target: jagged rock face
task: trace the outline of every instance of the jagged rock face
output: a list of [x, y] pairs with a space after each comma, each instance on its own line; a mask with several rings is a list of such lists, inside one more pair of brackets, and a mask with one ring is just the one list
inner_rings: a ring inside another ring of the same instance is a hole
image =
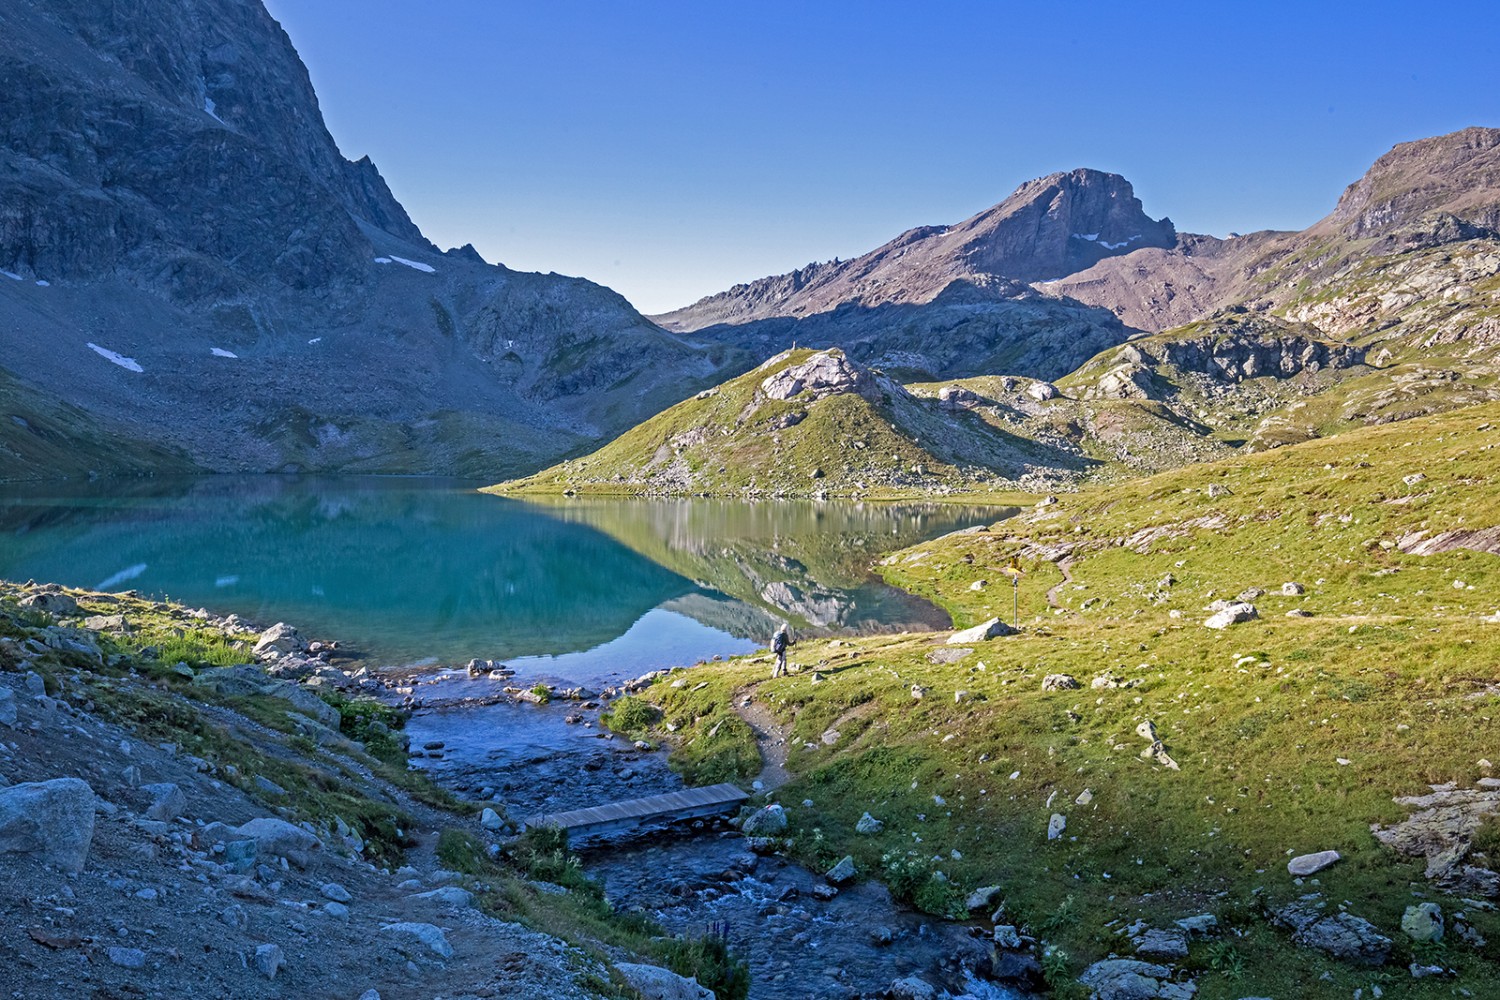
[[976, 237], [965, 255], [976, 270], [1009, 276], [1022, 281], [1048, 280], [1081, 271], [1108, 256], [1149, 247], [1173, 247], [1177, 236], [1170, 219], [1152, 220], [1146, 215], [1129, 182], [1117, 175], [1091, 170], [1076, 170], [1068, 173], [1056, 174], [1023, 184], [1006, 202], [962, 225], [973, 230]]
[[369, 160], [346, 161], [324, 126], [307, 73], [285, 34], [260, 4], [233, 0], [61, 0], [0, 6], [0, 262], [0, 364], [42, 404], [17, 413], [23, 421], [78, 407], [91, 433], [130, 436], [113, 451], [195, 463], [219, 471], [295, 470], [462, 473], [495, 478], [532, 471], [681, 399], [718, 371], [724, 359], [663, 333], [610, 290], [580, 279], [518, 273], [486, 264], [471, 247], [443, 254], [424, 239]]
[[426, 244], [369, 160], [347, 162], [323, 126], [309, 79], [281, 29], [260, 5], [214, 0], [183, 2], [61, 0], [44, 8], [11, 4], [0, 16], [0, 86], [7, 95], [0, 127], [5, 142], [0, 163], [0, 268], [52, 279], [93, 279], [118, 271], [187, 300], [244, 292], [267, 280], [302, 289], [358, 280], [372, 253], [358, 222]]
[[[1396, 146], [1344, 192], [1332, 214], [1305, 230], [1293, 233], [1261, 232], [1225, 240], [1184, 234], [1171, 249], [1148, 249], [1102, 259], [1096, 265], [1040, 287], [1045, 292], [1106, 308], [1137, 329], [1158, 331], [1204, 318], [1227, 305], [1244, 302], [1272, 312], [1290, 308], [1292, 318], [1302, 319], [1307, 308], [1296, 301], [1308, 297], [1320, 308], [1325, 289], [1334, 289], [1336, 299], [1349, 280], [1349, 266], [1386, 258], [1398, 265], [1403, 254], [1479, 240], [1493, 240], [1500, 229], [1500, 129], [1473, 128]], [[1422, 266], [1441, 282], [1444, 262], [1428, 261]], [[1326, 333], [1340, 332], [1320, 323]]]
[[1336, 228], [1350, 239], [1361, 239], [1383, 235], [1436, 212], [1489, 231], [1500, 229], [1500, 129], [1475, 127], [1447, 135], [1400, 144], [1378, 159], [1365, 176], [1348, 188], [1323, 226]]
[[786, 400], [807, 393], [805, 399], [809, 402], [834, 394], [854, 392], [871, 399], [879, 391], [875, 379], [869, 371], [850, 362], [841, 351], [829, 351], [816, 354], [800, 365], [793, 365], [767, 377], [761, 384], [761, 390], [769, 399]]
[[1350, 368], [1365, 362], [1364, 350], [1352, 345], [1331, 343], [1297, 335], [1262, 335], [1235, 332], [1224, 336], [1208, 336], [1194, 339], [1169, 341], [1159, 346], [1163, 360], [1181, 369], [1203, 372], [1234, 382], [1265, 376], [1290, 377], [1305, 371]]

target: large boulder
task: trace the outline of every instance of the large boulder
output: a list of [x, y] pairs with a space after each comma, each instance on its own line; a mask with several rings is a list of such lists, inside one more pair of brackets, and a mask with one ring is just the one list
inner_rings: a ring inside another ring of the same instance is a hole
[[1440, 907], [1436, 903], [1427, 902], [1407, 907], [1402, 917], [1401, 928], [1414, 942], [1437, 942], [1442, 940], [1444, 933], [1444, 918]]
[[616, 963], [615, 968], [626, 981], [629, 986], [647, 1000], [715, 1000], [715, 994], [692, 979], [686, 978], [661, 967], [634, 963]]
[[250, 663], [200, 671], [192, 680], [193, 685], [210, 689], [225, 697], [272, 697], [286, 702], [293, 708], [328, 728], [337, 731], [341, 721], [338, 711], [309, 690], [297, 684], [270, 677], [258, 666]]
[[1080, 977], [1080, 982], [1091, 990], [1091, 997], [1097, 1000], [1155, 1000], [1162, 995], [1162, 987], [1170, 982], [1171, 970], [1168, 966], [1127, 959], [1109, 959], [1092, 964]]
[[312, 862], [312, 855], [321, 845], [319, 839], [311, 833], [284, 820], [271, 817], [260, 817], [241, 825], [236, 832], [240, 838], [253, 839], [257, 845], [257, 854], [263, 857], [268, 855], [285, 857], [290, 862], [304, 868]]
[[968, 629], [955, 632], [946, 640], [949, 645], [963, 645], [1016, 634], [1016, 629], [995, 617]]
[[1273, 918], [1276, 922], [1293, 930], [1293, 942], [1300, 946], [1314, 949], [1355, 964], [1376, 966], [1385, 964], [1393, 943], [1368, 921], [1343, 910], [1327, 916], [1322, 913], [1323, 901], [1312, 895], [1274, 911]]
[[1295, 857], [1288, 862], [1287, 866], [1289, 874], [1300, 877], [1312, 875], [1329, 867], [1341, 859], [1339, 852], [1334, 850], [1329, 850]]
[[60, 778], [44, 782], [26, 783], [0, 789], [0, 853], [31, 854], [68, 872], [80, 872], [84, 868], [94, 829], [95, 797], [89, 783], [77, 778]]
[[77, 614], [81, 611], [76, 600], [67, 594], [59, 592], [44, 591], [31, 594], [21, 599], [19, 603], [23, 607], [58, 616], [68, 616]]
[[306, 648], [296, 629], [285, 623], [277, 623], [261, 633], [252, 653], [259, 659], [277, 659], [288, 654], [300, 652]]
[[169, 822], [181, 816], [187, 807], [187, 799], [179, 786], [173, 782], [142, 785], [141, 790], [150, 795], [151, 801], [144, 814], [148, 820], [164, 822]]
[[762, 808], [749, 816], [742, 825], [742, 831], [746, 836], [761, 837], [781, 833], [787, 829], [787, 819], [784, 808], [779, 803], [773, 803]]
[[1258, 619], [1260, 615], [1254, 605], [1244, 602], [1231, 602], [1210, 616], [1204, 623], [1205, 627], [1213, 629], [1223, 629], [1232, 625]]

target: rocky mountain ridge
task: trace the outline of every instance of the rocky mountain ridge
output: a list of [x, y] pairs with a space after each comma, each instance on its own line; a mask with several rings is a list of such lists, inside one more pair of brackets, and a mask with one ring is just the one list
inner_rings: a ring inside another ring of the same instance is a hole
[[[284, 33], [261, 5], [218, 0], [133, 0], [107, 5], [73, 1], [8, 5], [0, 14], [0, 139], [0, 361], [17, 384], [79, 414], [128, 453], [176, 452], [203, 469], [482, 473], [527, 471], [625, 428], [670, 403], [718, 368], [721, 360], [646, 321], [619, 294], [581, 279], [521, 273], [486, 264], [471, 247], [441, 253], [422, 236], [369, 160], [345, 160], [324, 126], [305, 68]], [[13, 420], [0, 436], [6, 478], [109, 471], [116, 466], [96, 459], [52, 467], [34, 465], [35, 435], [65, 426], [19, 394], [7, 398]]]

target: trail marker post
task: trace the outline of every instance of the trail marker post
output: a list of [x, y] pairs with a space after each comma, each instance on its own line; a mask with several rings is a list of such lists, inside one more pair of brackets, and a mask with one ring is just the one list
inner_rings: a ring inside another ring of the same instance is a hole
[[1024, 574], [1018, 557], [1012, 557], [1011, 562], [1000, 571], [1010, 578], [1013, 586], [1013, 626], [1019, 630], [1019, 613], [1018, 602], [1019, 580]]

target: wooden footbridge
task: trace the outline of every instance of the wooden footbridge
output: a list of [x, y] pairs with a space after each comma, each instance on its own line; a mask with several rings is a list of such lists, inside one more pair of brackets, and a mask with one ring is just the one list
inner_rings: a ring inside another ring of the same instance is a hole
[[600, 840], [623, 838], [668, 824], [721, 814], [735, 809], [749, 798], [749, 794], [730, 782], [562, 812], [537, 814], [522, 820], [522, 828], [556, 827], [567, 831], [570, 845], [582, 845]]

